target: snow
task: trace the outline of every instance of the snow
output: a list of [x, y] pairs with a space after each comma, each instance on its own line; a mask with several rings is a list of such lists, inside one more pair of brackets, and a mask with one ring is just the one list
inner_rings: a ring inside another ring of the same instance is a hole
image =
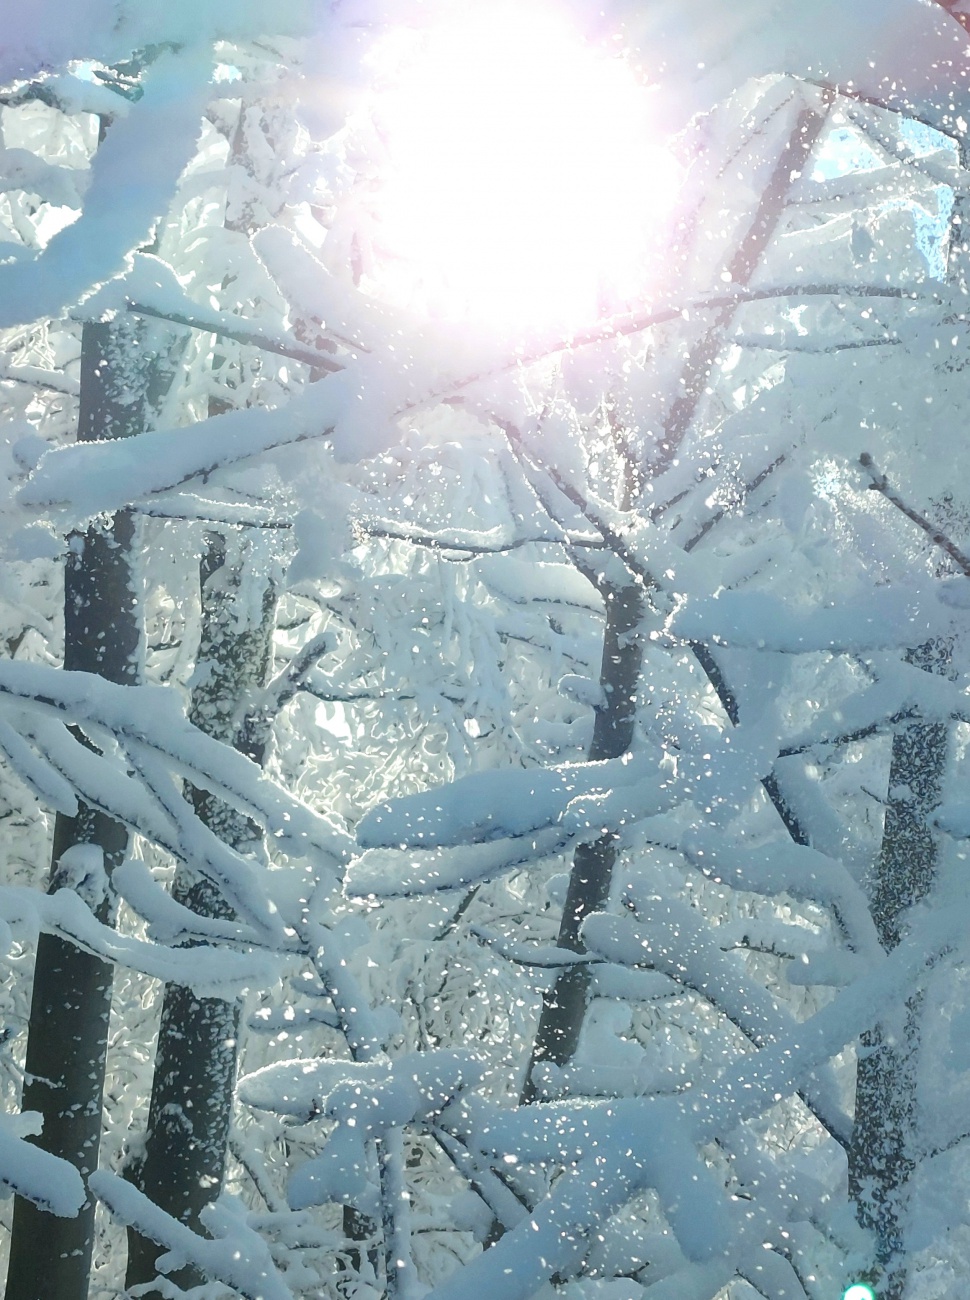
[[129, 311], [141, 316], [166, 320], [185, 327], [218, 334], [273, 353], [290, 357], [312, 367], [331, 372], [341, 369], [342, 365], [321, 351], [309, 347], [279, 328], [276, 318], [262, 319], [250, 317], [243, 323], [238, 316], [201, 306], [185, 291], [171, 267], [158, 257], [144, 253], [137, 253], [127, 260], [124, 272], [84, 299], [83, 307], [75, 310], [73, 317], [94, 320], [108, 318], [115, 313]]
[[49, 164], [29, 150], [17, 148], [4, 148], [0, 147], [0, 164], [4, 172], [0, 180], [0, 192], [23, 190], [36, 194], [40, 199], [53, 205], [77, 208], [81, 206], [81, 198], [89, 181], [89, 173], [79, 169]]
[[537, 830], [554, 818], [549, 809], [567, 803], [576, 793], [578, 773], [576, 769], [524, 770], [476, 773], [442, 791], [412, 796], [371, 810], [358, 826], [358, 842], [365, 848], [383, 846], [435, 848], [462, 842], [476, 843], [502, 836], [514, 836]]
[[685, 833], [672, 825], [668, 819], [658, 818], [643, 827], [648, 841], [679, 849], [696, 868], [718, 883], [725, 881], [738, 888], [769, 895], [781, 890], [796, 898], [812, 899], [832, 908], [851, 948], [871, 960], [878, 960], [882, 951], [864, 892], [843, 863], [807, 846], [780, 837], [758, 845], [732, 844], [716, 831], [691, 828]]
[[322, 1153], [301, 1164], [290, 1176], [287, 1187], [287, 1200], [291, 1208], [296, 1211], [333, 1202], [353, 1206], [360, 1212], [374, 1219], [380, 1212], [379, 1196], [370, 1175], [371, 1162], [363, 1131], [351, 1126], [341, 1126], [331, 1135]]
[[[24, 945], [47, 930], [120, 967], [103, 1161], [112, 1168], [147, 1093], [147, 980], [187, 984], [203, 997], [260, 997], [246, 1017], [266, 1031], [244, 1049], [234, 1186], [268, 1207], [256, 1216], [222, 1195], [193, 1233], [104, 1169], [90, 1183], [110, 1211], [237, 1294], [276, 1300], [368, 1286], [369, 1248], [335, 1231], [334, 1204], [368, 1215], [397, 1300], [551, 1299], [557, 1269], [566, 1300], [707, 1300], [745, 1275], [772, 1296], [799, 1292], [790, 1257], [825, 1295], [871, 1253], [843, 1184], [855, 1044], [879, 1020], [898, 1030], [907, 1000], [928, 989], [918, 1102], [941, 1146], [961, 1136], [966, 920], [966, 589], [935, 540], [858, 474], [858, 452], [868, 446], [897, 491], [967, 550], [961, 466], [963, 295], [924, 278], [942, 272], [948, 187], [967, 189], [953, 148], [914, 141], [881, 109], [836, 100], [829, 126], [866, 143], [826, 181], [806, 172], [773, 198], [762, 190], [801, 114], [827, 112], [821, 91], [778, 74], [829, 76], [937, 119], [966, 111], [967, 34], [937, 6], [906, 0], [785, 8], [763, 2], [569, 5], [593, 40], [620, 21], [639, 44], [659, 122], [705, 113], [678, 147], [692, 167], [679, 248], [654, 302], [573, 342], [538, 340], [542, 364], [522, 342], [454, 336], [379, 300], [381, 140], [364, 111], [328, 142], [308, 141], [300, 121], [341, 128], [348, 95], [376, 75], [363, 50], [393, 12], [382, 0], [323, 5], [177, 1], [156, 12], [129, 0], [45, 0], [11, 16], [0, 52], [0, 80], [38, 73], [63, 105], [111, 117], [90, 169], [56, 139], [62, 115], [0, 155], [6, 169], [0, 319], [28, 326], [9, 333], [0, 394], [11, 420], [0, 700], [3, 791], [10, 864], [0, 891], [9, 1024], [25, 1019]], [[188, 723], [184, 708], [198, 642], [195, 543], [214, 525], [241, 530], [283, 523], [299, 551], [287, 577], [280, 559], [276, 678], [250, 706], [276, 715], [264, 771]], [[126, 505], [178, 517], [139, 535], [150, 674], [169, 685], [123, 688], [59, 669], [56, 560], [69, 530]], [[77, 393], [75, 317], [127, 312], [182, 315], [179, 380], [152, 429], [125, 442], [67, 446]], [[902, 918], [903, 942], [888, 954], [879, 943], [868, 894], [885, 832], [881, 810], [896, 719], [951, 726], [951, 773], [932, 824], [944, 832], [935, 893]], [[632, 753], [605, 763], [577, 761], [611, 696], [599, 679], [604, 602], [576, 560], [618, 579], [640, 575], [650, 604]], [[148, 930], [118, 934], [93, 914], [109, 887], [99, 849], [77, 843], [60, 856], [51, 895], [5, 882], [40, 870], [48, 811], [73, 816], [84, 802], [143, 836], [112, 882]], [[583, 962], [593, 998], [575, 1059], [536, 1071], [553, 1100], [516, 1106], [539, 1000], [559, 967]], [[953, 1205], [967, 1200], [958, 1144], [951, 1165], [927, 1159], [912, 1186], [915, 1297], [962, 1251], [932, 1209], [943, 1180]], [[618, 835], [611, 904], [585, 919], [582, 954], [555, 943], [570, 851], [609, 831]], [[0, 1181], [66, 1215], [79, 1208], [81, 1179], [25, 1140], [36, 1120], [0, 1120]], [[657, 450], [664, 412], [713, 320], [737, 307], [681, 445]], [[158, 42], [182, 47], [157, 59], [134, 103], [65, 70]], [[265, 845], [234, 849], [194, 815], [182, 782], [207, 790], [268, 832]], [[165, 889], [172, 858], [216, 884], [235, 917], [197, 917]], [[778, 220], [749, 291], [718, 278], [754, 220]], [[933, 637], [953, 647], [952, 679], [904, 663], [902, 653]], [[712, 648], [740, 718], [733, 725], [688, 644]], [[36, 255], [49, 215], [30, 212], [29, 194], [81, 209]], [[773, 776], [810, 845], [793, 843], [764, 794]], [[312, 383], [282, 350], [344, 368]], [[648, 480], [633, 509], [622, 508], [634, 463]], [[225, 185], [248, 232], [222, 226]], [[248, 407], [202, 419], [212, 394]], [[488, 1204], [509, 1231], [487, 1250]], [[209, 333], [219, 333], [226, 366], [213, 376]], [[551, 480], [549, 466], [586, 503], [581, 511]], [[0, 1049], [11, 1106], [17, 1065]], [[963, 1263], [944, 1284], [946, 1300], [959, 1298]], [[512, 420], [517, 461], [497, 431]], [[288, 36], [314, 21], [309, 47]], [[225, 166], [223, 130], [239, 147]]]
[[65, 889], [72, 891], [93, 913], [103, 904], [108, 895], [109, 881], [105, 866], [103, 849], [97, 844], [75, 843], [62, 852], [56, 862], [52, 864], [52, 872], [50, 893]]
[[420, 1119], [430, 1119], [482, 1077], [485, 1062], [469, 1051], [436, 1051], [402, 1055], [390, 1062], [361, 1064], [334, 1062], [283, 1062], [242, 1080], [240, 1096], [251, 1105], [308, 1120], [322, 1117], [338, 1121], [321, 1154], [302, 1164], [290, 1178], [287, 1197], [294, 1210], [335, 1201], [370, 1207], [372, 1192], [368, 1182], [367, 1140]]
[[25, 1140], [26, 1135], [40, 1132], [39, 1117], [28, 1112], [18, 1116], [0, 1115], [0, 1182], [4, 1187], [53, 1214], [63, 1217], [74, 1217], [86, 1198], [86, 1191], [80, 1174], [69, 1162], [54, 1156]]
[[[188, 723], [179, 695], [169, 688], [118, 686], [88, 674], [65, 672], [38, 665], [8, 663], [0, 666], [0, 696], [17, 702], [14, 718], [33, 713], [25, 732], [37, 750], [11, 744], [7, 750], [21, 762], [25, 778], [41, 794], [49, 790], [67, 807], [64, 780], [86, 800], [210, 877], [255, 935], [278, 944], [284, 938], [284, 925], [258, 860], [242, 856], [194, 815], [175, 779], [179, 776], [213, 792], [265, 827], [281, 847], [301, 856], [313, 852], [334, 863], [347, 857], [351, 838], [338, 825], [281, 789], [247, 758]], [[131, 775], [112, 758], [93, 752], [74, 738], [64, 723], [87, 725], [97, 742], [105, 735], [121, 742], [136, 775]], [[274, 981], [266, 966], [258, 966], [260, 985]]]
[[[502, 1114], [483, 1110], [479, 1140], [495, 1151], [515, 1150], [521, 1160], [548, 1158], [553, 1134], [563, 1160], [587, 1151], [570, 1180], [564, 1179], [530, 1222], [537, 1237], [520, 1228], [506, 1235], [493, 1249], [477, 1259], [459, 1277], [507, 1300], [524, 1299], [535, 1285], [535, 1267], [568, 1265], [574, 1240], [592, 1225], [575, 1212], [596, 1197], [598, 1214], [625, 1201], [633, 1186], [656, 1185], [683, 1250], [697, 1262], [726, 1250], [730, 1230], [702, 1165], [692, 1171], [687, 1152], [765, 1109], [803, 1081], [878, 1018], [880, 1009], [911, 989], [927, 966], [961, 931], [963, 916], [929, 918], [880, 965], [803, 1024], [795, 1026], [778, 1041], [722, 1072], [712, 1071], [679, 1101], [651, 1099], [570, 1106], [536, 1106]], [[547, 1241], [542, 1225], [566, 1211], [570, 1220], [555, 1243]], [[457, 1282], [431, 1291], [436, 1300], [451, 1300], [461, 1294]], [[610, 1170], [610, 1179], [597, 1178], [594, 1169], [602, 1162]], [[607, 1181], [616, 1199], [604, 1199]], [[575, 1200], [569, 1194], [579, 1184]]]
[[265, 776], [257, 765], [240, 753], [206, 735], [187, 721], [179, 695], [170, 688], [151, 686], [120, 686], [87, 673], [61, 671], [36, 664], [0, 663], [0, 696], [15, 701], [22, 708], [106, 732], [160, 756], [172, 771], [204, 787], [262, 823], [270, 833], [287, 845], [315, 848], [339, 859], [349, 847], [349, 836], [333, 822], [308, 807]]
[[536, 862], [562, 850], [568, 842], [568, 836], [556, 827], [508, 841], [498, 841], [464, 847], [433, 849], [404, 861], [400, 852], [377, 849], [367, 851], [351, 861], [345, 875], [345, 891], [348, 897], [374, 899], [417, 896], [451, 890], [465, 889], [500, 876], [526, 863]]
[[[527, 861], [541, 859], [609, 828], [628, 826], [667, 810], [678, 798], [657, 754], [649, 751], [633, 757], [548, 768], [474, 773], [444, 788], [406, 797], [371, 810], [358, 824], [358, 842], [366, 850], [348, 865], [344, 887], [349, 896], [391, 898], [466, 887], [505, 873]], [[402, 851], [411, 848], [423, 850], [406, 861]]]
[[[747, 979], [740, 957], [723, 953], [697, 911], [677, 900], [653, 898], [638, 901], [639, 920], [593, 913], [583, 923], [582, 936], [585, 947], [609, 961], [649, 966], [706, 997], [758, 1047], [793, 1030], [795, 1024], [771, 996]], [[851, 1132], [851, 1120], [845, 1115], [833, 1080], [823, 1076], [805, 1086], [804, 1095], [818, 1115], [845, 1141]]]
[[[265, 16], [257, 0], [200, 0], [175, 0], [161, 13], [147, 12], [138, 0], [78, 0], [77, 5], [64, 0], [40, 0], [27, 6], [19, 6], [7, 15], [0, 61], [0, 85], [31, 77], [44, 70], [58, 68], [81, 58], [108, 64], [125, 61], [135, 52], [154, 43], [183, 45], [208, 44], [219, 38], [259, 35], [265, 31]], [[303, 0], [281, 0], [273, 13], [274, 30], [299, 30], [309, 13]]]
[[20, 504], [44, 512], [52, 506], [70, 507], [80, 519], [119, 508], [155, 493], [163, 493], [223, 466], [251, 458], [266, 450], [311, 438], [331, 436], [337, 422], [351, 423], [361, 400], [361, 374], [350, 371], [313, 386], [281, 408], [232, 411], [188, 427], [157, 430], [120, 441], [77, 444], [49, 451], [19, 494]]
[[[583, 799], [598, 800], [634, 786], [637, 800], [645, 798], [653, 785], [655, 799], [665, 783], [655, 754], [647, 753], [631, 758], [628, 754], [619, 759], [539, 769], [480, 772], [464, 777], [445, 788], [409, 796], [371, 810], [358, 825], [358, 842], [365, 848], [383, 846], [433, 848], [518, 836], [553, 825], [568, 817], [580, 823], [587, 809]], [[643, 805], [642, 817], [649, 814]]]
[[563, 1176], [539, 1209], [453, 1278], [429, 1292], [433, 1300], [457, 1300], [469, 1291], [503, 1300], [525, 1300], [551, 1272], [566, 1271], [588, 1249], [588, 1239], [605, 1219], [640, 1187], [655, 1185], [683, 1252], [697, 1262], [709, 1260], [728, 1250], [733, 1229], [715, 1180], [693, 1151], [688, 1128], [668, 1102], [649, 1108], [620, 1101], [604, 1107], [561, 1108], [540, 1106], [524, 1108], [515, 1115], [535, 1130], [531, 1144], [524, 1133], [514, 1139], [507, 1133], [490, 1131], [486, 1143], [498, 1152], [516, 1151], [529, 1160], [531, 1151], [548, 1158], [552, 1138], [564, 1145], [567, 1160], [582, 1156], [571, 1173]]
[[[403, 1026], [399, 1014], [392, 1005], [374, 1006], [352, 965], [351, 956], [361, 937], [347, 932], [354, 927], [335, 923], [329, 916], [327, 924], [315, 917], [322, 905], [319, 896], [324, 892], [318, 885], [317, 896], [309, 906], [310, 917], [300, 926], [313, 966], [331, 1001], [349, 1050], [356, 1061], [373, 1061], [384, 1053], [392, 1040], [399, 1038]], [[326, 892], [327, 904], [332, 904], [333, 887]]]
[[587, 677], [576, 674], [566, 674], [559, 680], [558, 687], [559, 693], [579, 703], [594, 709], [601, 709], [606, 706], [607, 696], [600, 684]]
[[157, 944], [177, 945], [188, 940], [231, 941], [238, 943], [258, 943], [262, 937], [259, 930], [236, 921], [203, 917], [173, 899], [171, 893], [156, 881], [144, 862], [128, 859], [114, 870], [111, 880], [113, 889], [147, 922], [149, 937]]
[[167, 1251], [159, 1259], [159, 1269], [169, 1273], [190, 1263], [207, 1277], [220, 1281], [248, 1300], [294, 1300], [292, 1293], [282, 1280], [261, 1237], [247, 1226], [242, 1210], [228, 1198], [222, 1199], [203, 1213], [203, 1224], [212, 1232], [212, 1239], [202, 1237], [156, 1206], [129, 1182], [105, 1170], [97, 1170], [88, 1180], [91, 1191], [119, 1221], [155, 1241]]
[[16, 727], [6, 720], [0, 719], [0, 748], [15, 772], [45, 806], [70, 817], [77, 814], [77, 799], [72, 785], [33, 750], [21, 734], [26, 720], [21, 717], [18, 721], [21, 725]]
[[267, 225], [254, 234], [252, 241], [254, 251], [298, 316], [319, 320], [324, 331], [331, 336], [354, 347], [367, 351], [398, 341], [400, 347], [409, 321], [398, 317], [391, 308], [370, 302], [336, 277], [293, 232], [277, 225]]
[[[194, 153], [209, 89], [210, 62], [206, 51], [193, 56], [162, 55], [146, 79], [145, 95], [126, 117], [114, 122], [92, 161], [90, 177], [81, 218], [54, 237], [37, 257], [0, 267], [0, 327], [32, 322], [42, 317], [59, 317], [65, 310], [77, 304], [92, 287], [117, 274], [134, 248], [147, 240], [160, 212], [169, 205], [179, 177]], [[67, 31], [76, 32], [77, 14], [68, 19]], [[132, 187], [132, 175], [139, 175], [138, 187]], [[152, 159], [150, 171], [143, 165], [146, 158]]]
[[786, 748], [794, 750], [845, 734], [852, 734], [870, 727], [886, 724], [896, 716], [918, 716], [924, 720], [948, 721], [965, 717], [970, 701], [963, 686], [942, 675], [928, 672], [893, 655], [874, 654], [869, 661], [871, 684], [854, 694], [840, 700], [835, 714], [826, 710], [819, 710], [805, 729], [786, 739]]
[[935, 815], [934, 820], [935, 824], [948, 833], [959, 839], [965, 839], [970, 838], [970, 803], [959, 801], [947, 802]]
[[491, 588], [516, 603], [527, 603], [538, 599], [551, 604], [561, 604], [600, 612], [602, 601], [590, 583], [575, 566], [520, 560], [506, 556], [499, 561], [493, 560], [488, 564], [486, 580]]
[[944, 637], [963, 623], [944, 594], [950, 587], [901, 584], [858, 592], [845, 602], [802, 611], [770, 593], [725, 591], [708, 598], [688, 600], [670, 619], [670, 630], [683, 639], [705, 641], [715, 636], [718, 644], [801, 654], [815, 650], [864, 651], [919, 644], [935, 637]]
[[938, 5], [917, 0], [857, 0], [848, 9], [837, 0], [818, 0], [796, 11], [761, 0], [738, 0], [727, 14], [716, 0], [706, 0], [687, 17], [675, 0], [664, 0], [646, 10], [625, 0], [614, 0], [613, 12], [621, 18], [626, 39], [634, 45], [659, 87], [657, 112], [669, 125], [680, 125], [693, 113], [706, 111], [748, 79], [779, 71], [835, 83], [945, 126], [967, 107], [969, 58], [966, 32]]
[[120, 935], [111, 927], [97, 920], [87, 903], [73, 888], [60, 888], [50, 895], [30, 890], [6, 886], [0, 889], [0, 917], [9, 926], [16, 925], [19, 935], [41, 930], [59, 935], [85, 951], [104, 960], [167, 982], [173, 982], [192, 988], [201, 996], [235, 1000], [249, 990], [273, 987], [279, 979], [279, 963], [273, 955], [263, 952], [243, 953], [205, 947], [173, 948]]
[[373, 1084], [390, 1076], [391, 1066], [389, 1060], [357, 1061], [344, 1061], [329, 1059], [300, 1060], [277, 1062], [242, 1078], [238, 1086], [238, 1096], [246, 1105], [299, 1119], [304, 1123], [323, 1114], [327, 1099], [339, 1084], [347, 1083], [352, 1087]]

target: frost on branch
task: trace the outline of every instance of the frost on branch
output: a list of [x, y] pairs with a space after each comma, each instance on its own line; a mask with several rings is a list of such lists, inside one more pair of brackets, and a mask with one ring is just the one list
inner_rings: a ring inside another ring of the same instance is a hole
[[368, 1188], [366, 1142], [395, 1128], [432, 1120], [440, 1111], [480, 1081], [485, 1063], [468, 1050], [423, 1052], [363, 1063], [331, 1061], [290, 1061], [268, 1066], [240, 1081], [239, 1097], [250, 1106], [293, 1117], [305, 1123], [319, 1118], [337, 1124], [321, 1154], [306, 1162], [291, 1176], [288, 1195], [294, 1209], [335, 1201], [363, 1202], [370, 1213], [376, 1204], [376, 1189]]
[[209, 1279], [223, 1283], [248, 1300], [293, 1300], [293, 1294], [281, 1278], [261, 1237], [247, 1225], [243, 1207], [229, 1198], [222, 1198], [203, 1212], [204, 1224], [211, 1234], [210, 1238], [202, 1237], [156, 1206], [130, 1183], [104, 1170], [97, 1170], [89, 1179], [90, 1190], [118, 1220], [164, 1247], [166, 1252], [158, 1262], [163, 1273], [175, 1271], [189, 1264]]
[[[669, 779], [654, 752], [633, 757], [545, 769], [484, 772], [470, 775], [448, 786], [371, 810], [358, 826], [359, 842], [368, 850], [350, 865], [345, 878], [348, 895], [390, 897], [457, 888], [495, 877], [526, 861], [550, 855], [590, 833], [635, 822], [665, 810], [675, 798]], [[401, 851], [408, 848], [423, 850], [405, 863]]]
[[[144, 97], [123, 120], [116, 121], [91, 163], [91, 177], [79, 220], [54, 236], [47, 248], [35, 256], [0, 267], [0, 327], [32, 322], [43, 316], [58, 317], [67, 308], [77, 305], [92, 288], [123, 270], [126, 257], [147, 238], [159, 213], [168, 206], [181, 173], [195, 152], [203, 110], [210, 95], [208, 81], [211, 65], [209, 52], [199, 52], [179, 60], [171, 54], [162, 55], [158, 65], [147, 74]], [[144, 179], [137, 188], [131, 186], [131, 176], [136, 172]], [[150, 175], [142, 164], [146, 157], [153, 159]]]

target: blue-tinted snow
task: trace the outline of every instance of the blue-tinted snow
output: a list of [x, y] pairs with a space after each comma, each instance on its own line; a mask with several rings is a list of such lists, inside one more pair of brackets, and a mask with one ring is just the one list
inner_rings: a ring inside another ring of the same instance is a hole
[[41, 1119], [34, 1111], [16, 1116], [0, 1114], [0, 1184], [51, 1213], [63, 1217], [72, 1217], [77, 1214], [87, 1197], [81, 1176], [72, 1164], [43, 1150], [25, 1138], [40, 1132]]
[[95, 1197], [124, 1225], [135, 1227], [140, 1233], [165, 1248], [158, 1267], [163, 1274], [192, 1264], [207, 1278], [217, 1280], [248, 1300], [294, 1300], [293, 1294], [278, 1273], [265, 1241], [246, 1224], [244, 1208], [225, 1194], [202, 1212], [202, 1222], [212, 1236], [202, 1237], [158, 1207], [130, 1182], [102, 1169], [91, 1175], [88, 1185]]

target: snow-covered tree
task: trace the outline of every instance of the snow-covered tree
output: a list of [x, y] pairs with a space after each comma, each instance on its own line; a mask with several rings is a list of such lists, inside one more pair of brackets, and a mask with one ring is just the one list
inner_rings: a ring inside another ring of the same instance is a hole
[[[885, 1296], [920, 1295], [965, 1259], [964, 1224], [932, 1217], [961, 1149], [961, 1065], [940, 1024], [962, 1024], [961, 773], [964, 705], [965, 509], [949, 482], [962, 414], [960, 239], [947, 233], [966, 174], [946, 131], [962, 131], [965, 34], [944, 8], [905, 0], [835, 20], [745, 2], [730, 14], [663, 4], [560, 19], [471, 14], [485, 75], [459, 61], [446, 3], [400, 17], [375, 4], [285, 5], [272, 15], [214, 2], [160, 12], [94, 3], [81, 41], [54, 7], [18, 14], [3, 52], [7, 262], [0, 267], [10, 437], [2, 752], [19, 779], [17, 857], [38, 850], [30, 816], [57, 814], [51, 893], [5, 884], [0, 896], [15, 971], [36, 934], [99, 973], [111, 965], [168, 983], [153, 1108], [146, 1122], [150, 987], [124, 974], [113, 1011], [132, 1052], [127, 1096], [109, 1058], [103, 1169], [93, 1174], [108, 985], [78, 1005], [102, 1030], [69, 1027], [86, 1052], [85, 1157], [8, 1120], [0, 1168], [30, 1225], [65, 1220], [70, 1243], [43, 1228], [55, 1269], [72, 1259], [69, 1284], [15, 1231], [9, 1295], [84, 1295], [92, 1249], [107, 1294], [121, 1276], [119, 1235], [92, 1227], [95, 1198], [148, 1249], [128, 1280], [171, 1290], [204, 1279], [241, 1295], [547, 1296], [821, 1295], [873, 1269]], [[205, 1208], [159, 1138], [223, 1046], [221, 1071], [195, 1136], [207, 1148]], [[581, 87], [589, 51], [623, 151], [596, 135], [584, 192], [555, 161], [590, 143]], [[485, 125], [406, 98], [409, 60], [426, 87], [492, 86]], [[618, 29], [657, 82], [651, 126], [603, 44]], [[673, 217], [624, 222], [651, 187], [675, 186], [664, 131], [672, 130], [684, 175]], [[536, 100], [554, 104], [558, 66], [570, 74], [551, 163], [528, 122]], [[245, 1042], [226, 1193], [219, 1197], [237, 1022]], [[136, 658], [116, 631], [134, 579], [148, 645]], [[532, 243], [516, 228], [532, 170], [542, 178], [544, 225]], [[68, 537], [64, 650], [52, 614], [64, 539]], [[121, 576], [121, 595], [92, 578], [100, 544]], [[57, 1077], [28, 1056], [26, 1104]], [[106, 604], [92, 638], [86, 613], [72, 580]], [[495, 32], [515, 57], [495, 97]], [[174, 1047], [212, 1010], [208, 1048]], [[88, 818], [118, 829], [110, 844], [70, 828]], [[125, 681], [107, 681], [102, 649], [120, 652]], [[127, 439], [89, 413], [119, 406]], [[610, 256], [582, 262], [584, 228]], [[123, 1157], [120, 1129], [148, 1136]], [[629, 283], [619, 252], [641, 258]]]

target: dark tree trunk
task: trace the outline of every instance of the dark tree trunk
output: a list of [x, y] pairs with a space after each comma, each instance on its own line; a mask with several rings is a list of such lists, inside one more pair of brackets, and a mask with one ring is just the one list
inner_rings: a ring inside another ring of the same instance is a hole
[[[606, 705], [597, 715], [589, 759], [617, 758], [629, 748], [635, 717], [635, 699], [642, 658], [641, 646], [628, 634], [642, 616], [644, 589], [632, 583], [625, 587], [605, 587], [607, 620], [600, 683], [606, 693]], [[793, 178], [807, 162], [823, 130], [833, 92], [822, 91], [818, 109], [803, 109], [770, 177], [749, 226], [726, 267], [727, 278], [735, 284], [748, 285], [777, 228]], [[629, 507], [634, 490], [642, 490], [647, 479], [663, 473], [679, 449], [709, 384], [710, 372], [736, 309], [734, 303], [720, 311], [688, 349], [676, 395], [665, 417], [664, 434], [651, 465], [626, 464], [625, 506]], [[545, 1060], [562, 1066], [574, 1055], [585, 1014], [589, 976], [585, 963], [565, 968], [543, 1000], [540, 1021], [521, 1096], [523, 1104], [536, 1100], [535, 1066]], [[616, 852], [615, 836], [607, 835], [594, 843], [580, 846], [575, 853], [558, 942], [561, 947], [583, 953], [579, 932], [585, 916], [606, 904]]]
[[[223, 1181], [237, 1059], [239, 1004], [200, 996], [173, 982], [165, 987], [144, 1156], [130, 1176], [154, 1203], [193, 1230], [201, 1231], [201, 1211], [218, 1196]], [[265, 682], [271, 656], [276, 596], [270, 579], [265, 579], [261, 620], [257, 625], [240, 627], [237, 600], [242, 582], [260, 581], [254, 574], [242, 574], [242, 560], [227, 561], [225, 539], [213, 535], [201, 565], [203, 625], [190, 717], [196, 726], [262, 763], [268, 724], [263, 715], [246, 713], [245, 705]], [[243, 851], [254, 843], [257, 831], [245, 817], [204, 791], [191, 788], [186, 792], [199, 817], [225, 842]], [[229, 917], [232, 912], [216, 888], [182, 865], [176, 875], [172, 895], [203, 917]], [[155, 1281], [160, 1246], [130, 1229], [127, 1288]], [[188, 1267], [168, 1277], [182, 1288], [201, 1285], [207, 1280]], [[161, 1291], [143, 1293], [155, 1299]]]
[[[43, 1133], [35, 1140], [40, 1147], [73, 1163], [85, 1177], [97, 1167], [102, 1118], [102, 1099], [113, 968], [55, 935], [43, 934], [38, 943], [30, 1014], [22, 1107], [43, 1115]], [[65, 669], [95, 673], [115, 683], [136, 683], [140, 668], [140, 632], [138, 600], [129, 564], [133, 526], [130, 514], [122, 512], [106, 527], [95, 526], [69, 539], [65, 573]], [[5, 1300], [83, 1300], [87, 1296], [94, 1227], [94, 1206], [90, 1198], [75, 1219], [58, 1219], [19, 1197], [15, 1204]], [[90, 323], [83, 326], [78, 440], [127, 437], [143, 429], [150, 368], [142, 352], [136, 326]], [[75, 844], [94, 845], [102, 850], [107, 874], [122, 860], [128, 843], [125, 827], [83, 804], [76, 817], [56, 816], [49, 890], [59, 888], [57, 866], [62, 855]], [[109, 898], [97, 908], [101, 920], [113, 919]]]
[[[857, 1072], [854, 1128], [849, 1153], [849, 1186], [860, 1223], [874, 1232], [880, 1300], [901, 1300], [906, 1278], [902, 1233], [907, 1185], [914, 1168], [915, 1078], [919, 1047], [919, 998], [914, 998], [906, 1005], [903, 1022], [893, 1032], [879, 1025], [862, 1035]], [[881, 943], [888, 952], [900, 942], [906, 911], [926, 896], [933, 884], [938, 845], [930, 821], [940, 799], [948, 751], [948, 730], [945, 724], [912, 722], [899, 728], [893, 738], [884, 833], [871, 891], [872, 914]], [[910, 654], [910, 661], [929, 671], [946, 673], [949, 655], [939, 644], [931, 643]]]
[[[628, 751], [633, 735], [643, 647], [635, 634], [643, 612], [643, 591], [639, 584], [604, 588], [606, 619], [600, 681], [605, 703], [596, 713], [588, 759], [596, 761], [619, 757]], [[587, 1006], [589, 971], [586, 963], [563, 967], [552, 989], [544, 996], [538, 1029], [521, 1096], [522, 1103], [534, 1102], [539, 1092], [534, 1076], [535, 1068], [545, 1061], [564, 1066], [575, 1053]], [[616, 836], [612, 833], [576, 848], [558, 938], [559, 946], [580, 954], [585, 951], [579, 932], [585, 917], [607, 903], [616, 853]]]

